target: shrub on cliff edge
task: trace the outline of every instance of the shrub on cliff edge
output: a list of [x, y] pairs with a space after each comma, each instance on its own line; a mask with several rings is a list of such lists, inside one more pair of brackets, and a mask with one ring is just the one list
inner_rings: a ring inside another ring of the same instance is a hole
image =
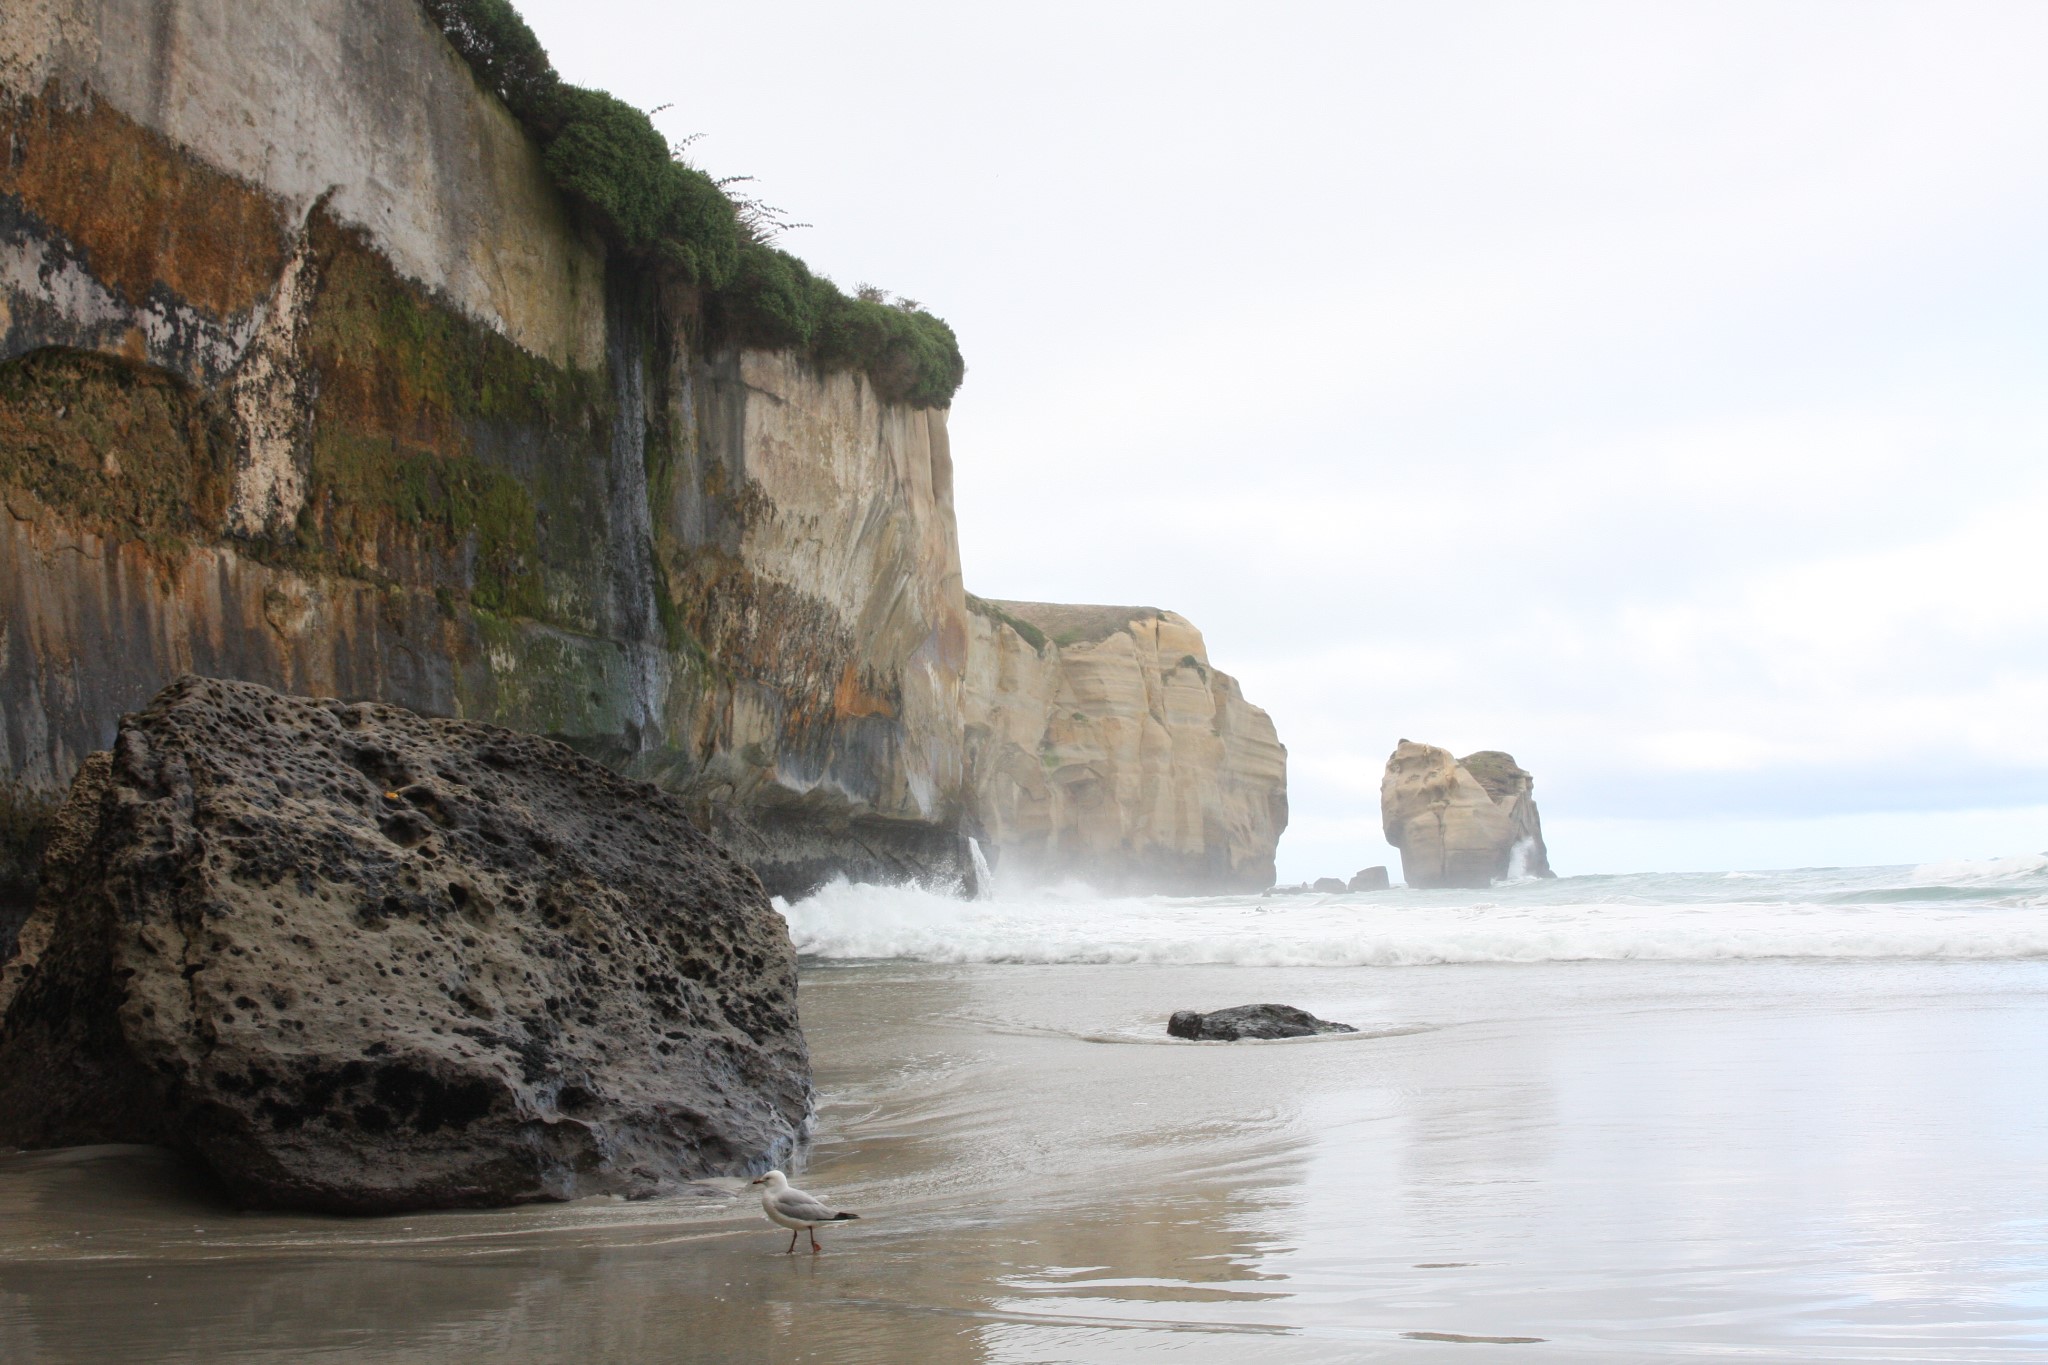
[[683, 161], [644, 113], [607, 93], [562, 82], [543, 47], [508, 0], [419, 0], [483, 86], [499, 97], [539, 144], [551, 178], [616, 253], [674, 268], [702, 289], [711, 326], [734, 344], [801, 350], [822, 368], [864, 370], [883, 398], [923, 407], [948, 405], [965, 374], [956, 336], [946, 322], [911, 304], [892, 305], [871, 297], [849, 298], [829, 280], [812, 274], [800, 259], [758, 240], [721, 184]]
[[730, 284], [713, 297], [713, 320], [728, 334], [760, 345], [804, 350], [823, 369], [864, 369], [882, 399], [923, 407], [947, 405], [965, 372], [952, 329], [941, 319], [918, 308], [843, 294], [830, 280], [813, 275], [799, 258], [761, 243], [748, 242], [740, 246], [738, 266]]
[[483, 84], [523, 120], [527, 120], [560, 81], [546, 53], [509, 0], [422, 0], [423, 7]]
[[714, 289], [730, 281], [741, 236], [730, 202], [708, 176], [676, 159], [645, 113], [604, 92], [561, 83], [545, 103], [548, 118], [557, 128], [543, 156], [553, 181], [586, 211], [609, 241], [634, 255], [662, 259], [681, 269], [692, 280]]

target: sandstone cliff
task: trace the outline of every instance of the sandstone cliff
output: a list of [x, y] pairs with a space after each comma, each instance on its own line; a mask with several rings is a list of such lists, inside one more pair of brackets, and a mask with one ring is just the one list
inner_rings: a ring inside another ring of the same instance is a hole
[[189, 670], [310, 695], [374, 699], [549, 735], [677, 793], [781, 894], [828, 877], [957, 879], [977, 807], [1015, 861], [1177, 886], [1260, 883], [1285, 816], [1282, 758], [1269, 721], [1207, 666], [1199, 635], [1171, 614], [1143, 613], [1040, 655], [975, 620], [977, 665], [960, 576], [945, 409], [883, 399], [867, 374], [719, 341], [692, 286], [608, 251], [565, 205], [527, 132], [407, 0], [7, 0], [0, 32], [0, 788], [45, 801], [167, 680]]
[[189, 669], [316, 695], [367, 697], [549, 734], [686, 795], [779, 890], [797, 890], [830, 869], [872, 875], [945, 872], [957, 865], [963, 772], [958, 694], [966, 647], [944, 411], [880, 401], [862, 373], [821, 374], [789, 354], [721, 349], [704, 342], [692, 299], [615, 260], [572, 222], [523, 131], [412, 4], [326, 0], [8, 0], [0, 45], [0, 778], [53, 792], [167, 679]]
[[1551, 877], [1533, 792], [1533, 778], [1506, 753], [1485, 750], [1459, 760], [1443, 749], [1402, 739], [1389, 759], [1382, 786], [1382, 811], [1385, 839], [1401, 851], [1405, 882], [1416, 888], [1449, 887], [1481, 888], [1515, 873]]
[[1074, 875], [1106, 889], [1185, 891], [1264, 888], [1273, 882], [1275, 847], [1286, 824], [1285, 753], [1267, 713], [1245, 701], [1235, 680], [1210, 665], [1201, 633], [1183, 617], [1154, 609], [976, 600], [971, 618], [964, 706], [971, 796], [1002, 876], [1042, 880]]

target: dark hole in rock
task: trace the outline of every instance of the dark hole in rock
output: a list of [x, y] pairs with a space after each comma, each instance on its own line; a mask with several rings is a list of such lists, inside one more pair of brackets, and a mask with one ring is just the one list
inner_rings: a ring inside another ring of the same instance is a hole
[[496, 1088], [486, 1079], [445, 1079], [423, 1068], [396, 1063], [378, 1072], [373, 1087], [376, 1100], [409, 1122], [414, 1131], [431, 1134], [444, 1128], [463, 1129], [490, 1112]]
[[417, 815], [408, 811], [382, 817], [377, 824], [387, 839], [401, 847], [410, 848], [415, 847], [427, 837], [430, 831], [426, 825]]
[[445, 827], [451, 823], [450, 813], [438, 794], [432, 788], [416, 784], [402, 789], [399, 794], [402, 800], [438, 825]]

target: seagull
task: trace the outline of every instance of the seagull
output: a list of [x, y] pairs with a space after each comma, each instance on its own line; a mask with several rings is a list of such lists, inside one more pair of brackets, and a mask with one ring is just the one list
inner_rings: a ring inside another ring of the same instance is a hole
[[815, 1235], [815, 1227], [821, 1223], [859, 1219], [859, 1214], [833, 1210], [814, 1196], [791, 1186], [782, 1171], [771, 1170], [749, 1183], [764, 1187], [761, 1197], [763, 1211], [767, 1218], [778, 1225], [792, 1229], [791, 1243], [785, 1254], [793, 1254], [798, 1231], [809, 1231], [813, 1254], [821, 1250]]

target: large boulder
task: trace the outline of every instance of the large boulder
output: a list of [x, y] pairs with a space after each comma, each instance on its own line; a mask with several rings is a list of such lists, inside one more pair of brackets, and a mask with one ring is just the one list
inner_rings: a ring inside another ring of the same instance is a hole
[[538, 737], [376, 705], [290, 698], [252, 684], [183, 677], [122, 724], [113, 749], [86, 762], [51, 835], [40, 901], [0, 982], [0, 1145], [156, 1142], [195, 1154], [246, 1204], [362, 1212], [660, 1192], [690, 1178], [783, 1164], [806, 1122], [811, 1094], [791, 940], [753, 875], [689, 823], [678, 800]]
[[1168, 1023], [1168, 1032], [1172, 1036], [1195, 1041], [1230, 1041], [1300, 1037], [1331, 1033], [1352, 1033], [1357, 1031], [1353, 1026], [1324, 1020], [1296, 1007], [1277, 1004], [1253, 1004], [1205, 1013], [1183, 1009], [1172, 1013]]
[[1381, 788], [1384, 837], [1401, 852], [1404, 878], [1410, 887], [1485, 887], [1512, 874], [1552, 877], [1533, 795], [1533, 778], [1506, 753], [1484, 750], [1459, 761], [1443, 749], [1402, 739], [1389, 759]]

